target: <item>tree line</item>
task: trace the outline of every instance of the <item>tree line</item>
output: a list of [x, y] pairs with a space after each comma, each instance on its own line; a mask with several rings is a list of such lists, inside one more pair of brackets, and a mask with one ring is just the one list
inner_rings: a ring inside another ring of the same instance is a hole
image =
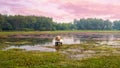
[[60, 23], [54, 22], [52, 18], [48, 17], [41, 16], [37, 17], [39, 16], [30, 16], [14, 15], [15, 16], [9, 15], [4, 15], [0, 14], [0, 31], [29, 31], [33, 30], [38, 31], [45, 31], [60, 30], [120, 30], [120, 21], [116, 21], [112, 22], [108, 20], [107, 20], [92, 18], [83, 19], [77, 20], [75, 18], [74, 22], [70, 23]]
[[72, 26], [74, 25], [71, 23], [60, 23], [54, 22], [52, 18], [48, 17], [41, 16], [37, 17], [39, 16], [25, 16], [17, 15], [13, 16], [9, 15], [10, 16], [6, 15], [1, 15], [0, 13], [0, 31], [5, 31], [5, 30], [9, 31], [7, 30], [22, 31], [31, 31], [32, 30], [43, 31], [58, 30], [69, 30], [74, 28]]

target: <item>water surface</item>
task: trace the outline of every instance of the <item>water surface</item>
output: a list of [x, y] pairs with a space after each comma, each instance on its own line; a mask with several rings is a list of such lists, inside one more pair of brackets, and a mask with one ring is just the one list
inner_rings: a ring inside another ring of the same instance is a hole
[[[61, 35], [63, 39], [63, 44], [89, 44], [91, 43], [99, 46], [102, 45], [106, 45], [107, 47], [107, 45], [115, 47], [120, 47], [120, 34], [78, 34], [74, 35]], [[15, 38], [5, 39], [0, 39], [1, 42], [4, 42], [8, 45], [10, 46], [5, 49], [5, 50], [9, 49], [16, 48], [24, 49], [29, 51], [30, 50], [46, 51], [55, 51], [55, 49], [53, 48], [48, 48], [45, 46], [54, 46], [54, 37], [52, 38], [21, 38], [23, 39], [19, 38]], [[17, 43], [21, 43], [22, 44], [17, 44]]]

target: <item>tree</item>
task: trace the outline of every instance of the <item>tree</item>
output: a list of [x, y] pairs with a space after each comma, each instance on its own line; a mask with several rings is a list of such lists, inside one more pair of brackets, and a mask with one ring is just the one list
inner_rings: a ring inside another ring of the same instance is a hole
[[113, 29], [118, 30], [120, 30], [120, 21], [114, 21], [113, 24]]
[[105, 20], [104, 22], [105, 24], [105, 28], [103, 29], [108, 30], [112, 30], [113, 28], [112, 29], [112, 24], [109, 20]]
[[92, 18], [84, 19], [85, 18], [78, 20], [74, 20], [74, 23], [78, 30], [111, 30], [112, 28], [112, 24], [109, 20], [105, 20], [105, 21], [101, 19]]
[[92, 18], [86, 18], [88, 19], [83, 18], [78, 20], [76, 18], [73, 23], [61, 23], [53, 22], [53, 19], [49, 17], [39, 16], [29, 16], [15, 15], [16, 16], [8, 15], [10, 16], [6, 15], [1, 15], [0, 13], [0, 31], [8, 30], [12, 30], [16, 31], [21, 30], [19, 31], [34, 30], [44, 31], [57, 30], [76, 30], [74, 29], [81, 30], [110, 30], [114, 29], [116, 30], [120, 30], [120, 21], [115, 21], [114, 20], [113, 25], [111, 21], [107, 20]]
[[0, 14], [0, 32], [2, 29], [2, 23], [6, 22], [5, 21], [4, 16]]
[[12, 27], [10, 23], [2, 23], [2, 28], [3, 32], [5, 30], [12, 30]]

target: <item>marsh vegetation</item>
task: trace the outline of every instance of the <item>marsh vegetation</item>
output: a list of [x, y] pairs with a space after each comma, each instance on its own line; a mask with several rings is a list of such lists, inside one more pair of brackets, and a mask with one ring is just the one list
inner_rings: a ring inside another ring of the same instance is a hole
[[[56, 51], [54, 44], [54, 37], [55, 35], [56, 37], [56, 33], [50, 34], [52, 35], [47, 35], [44, 39], [43, 37], [41, 38], [38, 35], [33, 35], [39, 37], [37, 38], [27, 38], [25, 37], [29, 35], [21, 34], [24, 35], [24, 38], [15, 37], [15, 35], [11, 34], [5, 34], [5, 36], [11, 36], [8, 38], [0, 38], [0, 56], [1, 54], [0, 61], [0, 68], [74, 68], [72, 67], [77, 68], [119, 68], [120, 60], [120, 37], [119, 33], [113, 33], [115, 32], [107, 33], [99, 33], [91, 32], [93, 33], [88, 32], [84, 33], [76, 32], [72, 32], [74, 33], [66, 33], [68, 34], [62, 33], [64, 34], [57, 33], [58, 34], [59, 34], [63, 37], [64, 43], [63, 45], [59, 47], [59, 51]], [[42, 36], [44, 36], [43, 34]], [[2, 37], [2, 34], [1, 35]]]

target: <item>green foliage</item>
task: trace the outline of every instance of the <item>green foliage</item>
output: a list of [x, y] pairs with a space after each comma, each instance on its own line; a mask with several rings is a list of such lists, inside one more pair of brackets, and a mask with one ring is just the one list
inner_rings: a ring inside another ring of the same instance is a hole
[[75, 29], [74, 26], [74, 24], [70, 23], [57, 23], [55, 28], [57, 29], [55, 30], [71, 30]]
[[54, 22], [53, 23], [52, 18], [40, 16], [41, 17], [31, 16], [23, 16], [19, 15], [11, 16], [0, 15], [0, 30], [4, 30], [2, 31], [7, 30], [14, 30], [21, 31], [25, 31], [29, 30], [27, 31], [32, 30], [43, 30], [41, 31], [53, 30], [53, 26]]
[[85, 19], [84, 18], [79, 20], [74, 20], [74, 24], [76, 25], [78, 30], [111, 30], [112, 28], [112, 23], [108, 20], [97, 19], [95, 18], [96, 19], [91, 18]]
[[117, 30], [120, 30], [120, 21], [114, 21], [114, 25], [113, 28]]
[[28, 30], [32, 31], [30, 30], [45, 31], [60, 30], [77, 30], [75, 29], [80, 30], [112, 30], [114, 28], [115, 30], [119, 30], [120, 29], [119, 24], [120, 26], [120, 21], [115, 21], [112, 23], [111, 21], [107, 20], [93, 18], [83, 19], [85, 18], [78, 20], [74, 20], [74, 22], [70, 23], [60, 23], [54, 22], [52, 18], [42, 16], [36, 17], [38, 16], [25, 16], [17, 15], [13, 16], [9, 15], [11, 16], [1, 15], [0, 13], [0, 31], [10, 30], [19, 31], [30, 31]]

